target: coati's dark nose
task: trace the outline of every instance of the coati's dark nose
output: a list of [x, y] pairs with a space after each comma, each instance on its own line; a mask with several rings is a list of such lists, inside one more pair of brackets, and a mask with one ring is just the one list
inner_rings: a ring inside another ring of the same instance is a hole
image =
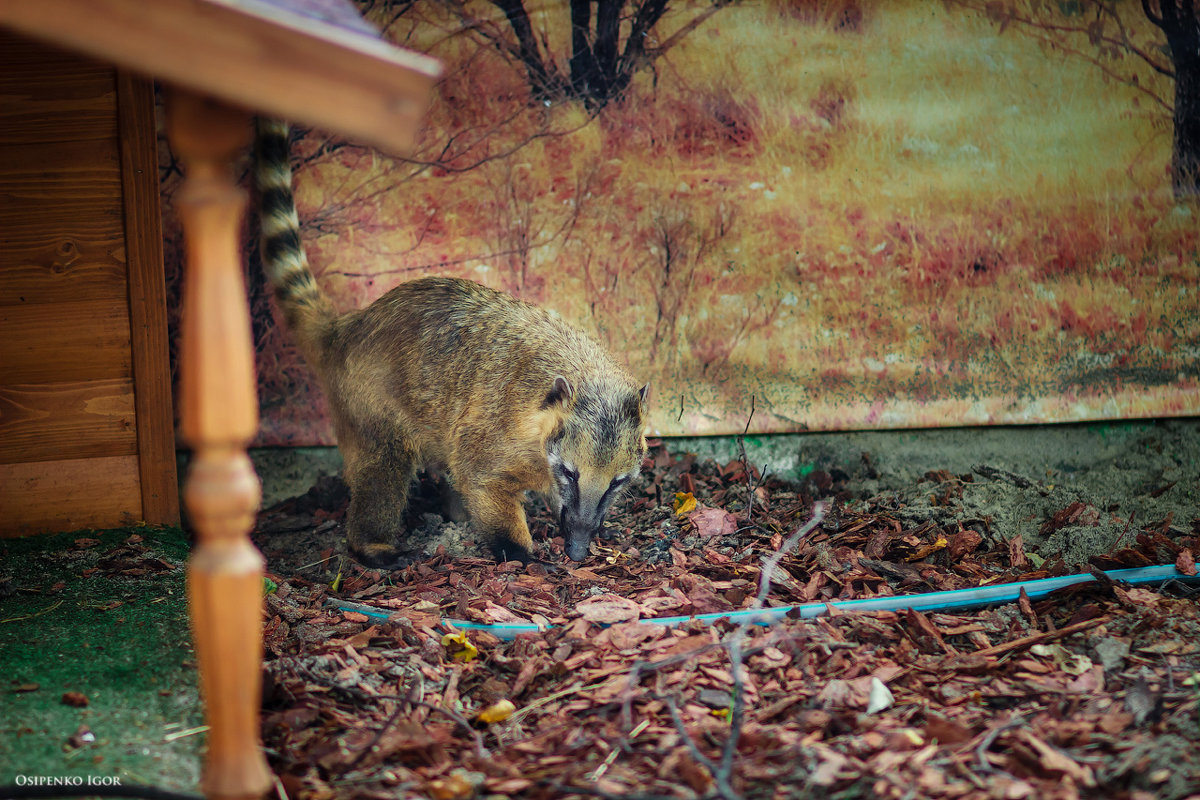
[[568, 557], [575, 561], [580, 561], [587, 557], [595, 526], [589, 525], [564, 509], [560, 515], [560, 530], [565, 543], [565, 551]]
[[572, 536], [567, 539], [565, 551], [569, 558], [575, 561], [580, 561], [588, 556], [591, 536]]

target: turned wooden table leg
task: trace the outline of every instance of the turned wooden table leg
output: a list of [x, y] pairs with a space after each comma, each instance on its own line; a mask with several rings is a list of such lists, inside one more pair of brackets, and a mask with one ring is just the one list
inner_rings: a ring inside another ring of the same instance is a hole
[[185, 91], [174, 90], [167, 100], [167, 130], [173, 149], [184, 164], [187, 179], [176, 197], [186, 244], [180, 387], [182, 433], [194, 449], [184, 496], [197, 539], [188, 567], [189, 607], [209, 730], [203, 789], [208, 798], [259, 798], [272, 782], [260, 747], [259, 726], [262, 650], [262, 558], [249, 539], [261, 488], [244, 448], [258, 426], [249, 314], [238, 243], [246, 196], [232, 181], [231, 160], [250, 142], [250, 114]]

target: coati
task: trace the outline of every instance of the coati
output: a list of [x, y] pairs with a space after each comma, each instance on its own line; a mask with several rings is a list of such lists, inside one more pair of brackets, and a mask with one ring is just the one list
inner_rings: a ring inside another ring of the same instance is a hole
[[431, 276], [400, 284], [363, 309], [340, 314], [317, 285], [302, 246], [293, 195], [286, 123], [261, 120], [257, 128], [255, 172], [262, 234], [260, 248], [265, 270], [285, 319], [327, 394], [351, 499], [347, 519], [347, 543], [357, 559], [374, 566], [395, 564], [410, 482], [421, 465], [447, 468], [456, 502], [500, 559], [530, 560], [532, 543], [522, 504], [525, 491], [541, 493], [558, 517], [568, 557], [581, 561], [613, 500], [638, 472], [647, 447], [644, 435], [649, 386], [641, 386], [592, 338], [542, 309], [471, 281]]

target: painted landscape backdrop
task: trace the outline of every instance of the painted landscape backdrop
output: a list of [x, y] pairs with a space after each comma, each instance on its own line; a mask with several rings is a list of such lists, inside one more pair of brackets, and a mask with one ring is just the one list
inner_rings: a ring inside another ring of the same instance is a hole
[[[317, 131], [298, 130], [294, 146], [298, 200], [313, 269], [340, 308], [364, 305], [397, 283], [427, 273], [471, 278], [557, 310], [607, 344], [653, 391], [653, 428], [664, 434], [742, 432], [752, 411], [754, 432], [1041, 422], [1200, 413], [1200, 205], [1200, 77], [1178, 69], [1172, 59], [1200, 29], [1170, 3], [1110, 2], [915, 2], [583, 0], [367, 0], [362, 9], [393, 41], [440, 57], [447, 68], [416, 155], [397, 160]], [[263, 420], [259, 444], [333, 442], [319, 388], [272, 311], [253, 252], [250, 274]], [[178, 171], [163, 145], [169, 273], [178, 284], [178, 235], [171, 201]]]

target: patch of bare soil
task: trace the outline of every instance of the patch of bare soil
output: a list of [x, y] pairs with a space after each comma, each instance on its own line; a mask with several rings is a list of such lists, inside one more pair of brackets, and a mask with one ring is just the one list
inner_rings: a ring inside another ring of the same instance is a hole
[[[443, 523], [437, 512], [438, 486], [423, 477], [409, 513], [413, 562], [399, 571], [366, 570], [344, 556], [345, 488], [334, 478], [263, 513], [255, 536], [278, 588], [267, 597], [263, 740], [291, 798], [479, 797], [770, 798], [1185, 798], [1200, 792], [1200, 612], [1195, 589], [1179, 581], [1151, 590], [1099, 580], [1039, 600], [962, 613], [878, 612], [783, 620], [768, 627], [728, 622], [663, 627], [648, 619], [975, 587], [1079, 572], [1053, 545], [1056, 533], [1110, 522], [1104, 502], [1056, 495], [1053, 487], [994, 466], [924, 473], [906, 497], [888, 491], [864, 498], [844, 469], [816, 470], [800, 485], [765, 478], [742, 459], [720, 464], [654, 447], [638, 484], [610, 515], [610, 540], [595, 543], [590, 559], [566, 562], [548, 514], [530, 509], [530, 526], [547, 564], [500, 564], [472, 555], [470, 529]], [[1171, 563], [1194, 575], [1200, 520], [1170, 512], [1162, 519], [1123, 516], [1113, 545], [1081, 571]], [[972, 506], [971, 496], [995, 486], [1015, 486], [1049, 501], [1021, 512], [1037, 526], [1036, 548]], [[446, 618], [479, 623], [534, 622], [546, 630], [504, 641], [485, 631], [453, 629]], [[390, 614], [386, 619], [332, 607], [330, 601], [366, 604]]]

